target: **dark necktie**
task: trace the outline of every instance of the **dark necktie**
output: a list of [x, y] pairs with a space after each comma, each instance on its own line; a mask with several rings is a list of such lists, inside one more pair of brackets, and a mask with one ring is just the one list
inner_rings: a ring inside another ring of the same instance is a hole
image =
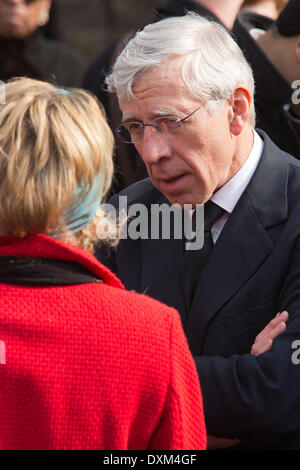
[[186, 250], [181, 263], [181, 278], [185, 302], [187, 310], [188, 312], [191, 306], [195, 290], [202, 271], [205, 265], [210, 253], [214, 246], [211, 234], [211, 229], [214, 224], [221, 216], [224, 212], [223, 209], [211, 201], [204, 204], [204, 243], [202, 248], [198, 250]]

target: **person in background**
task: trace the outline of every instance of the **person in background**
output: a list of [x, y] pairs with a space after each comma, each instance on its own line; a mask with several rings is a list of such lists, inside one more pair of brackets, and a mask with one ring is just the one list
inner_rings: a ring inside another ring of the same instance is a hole
[[[86, 73], [83, 84], [83, 88], [88, 90], [95, 94], [105, 107], [111, 127], [114, 131], [121, 118], [121, 114], [115, 94], [107, 92], [105, 85], [105, 78], [110, 71], [117, 57], [130, 38], [134, 35], [135, 31], [131, 31], [115, 41], [91, 64]], [[167, 0], [161, 7], [157, 9], [152, 21], [155, 22], [167, 17], [184, 15], [188, 11], [192, 11], [203, 16], [226, 25], [228, 28], [232, 28], [234, 22], [243, 0], [196, 0], [192, 1], [188, 0]], [[147, 176], [147, 171], [145, 166], [134, 148], [130, 148], [117, 139], [116, 144], [115, 165], [116, 171], [111, 193], [113, 194], [133, 183]]]
[[113, 136], [98, 103], [88, 93], [78, 89], [59, 89], [48, 83], [20, 77], [6, 85], [6, 104], [0, 105], [0, 337], [6, 356], [0, 367], [0, 449], [92, 449], [96, 450], [129, 449], [206, 449], [206, 433], [201, 393], [195, 366], [176, 311], [147, 297], [126, 291], [119, 280], [91, 254], [98, 237], [108, 233], [102, 224], [104, 214], [97, 208], [111, 183], [112, 171]]
[[275, 20], [279, 14], [286, 4], [288, 0], [245, 0], [242, 5], [241, 10], [258, 14], [269, 18]]
[[25, 76], [42, 80], [49, 80], [61, 86], [81, 86], [84, 69], [83, 62], [77, 53], [61, 43], [45, 37], [42, 30], [49, 20], [51, 0], [0, 0], [0, 80], [4, 81], [17, 76]]
[[[146, 164], [149, 177], [125, 189], [109, 201], [116, 208], [122, 207], [124, 200], [136, 227], [143, 222], [139, 214], [141, 205], [146, 206], [149, 217], [139, 233], [123, 238], [116, 250], [109, 254], [98, 251], [97, 256], [115, 272], [128, 289], [143, 292], [178, 310], [197, 368], [201, 385], [208, 435], [217, 438], [240, 440], [235, 449], [300, 449], [300, 389], [295, 386], [299, 377], [299, 369], [293, 359], [293, 343], [299, 339], [300, 323], [300, 162], [278, 148], [264, 132], [255, 128], [254, 85], [253, 74], [239, 47], [225, 28], [194, 13], [185, 16], [169, 18], [147, 26], [130, 40], [117, 59], [107, 81], [108, 89], [117, 93], [122, 114], [118, 132], [123, 141], [135, 147]], [[191, 249], [186, 237], [180, 235], [171, 222], [175, 204], [185, 210], [192, 226], [195, 216], [197, 230], [197, 205], [204, 205], [203, 247]], [[260, 331], [273, 319], [283, 331], [274, 341], [270, 349], [259, 355], [252, 354], [252, 345]], [[158, 209], [165, 224], [168, 215], [170, 224], [160, 226], [156, 216]], [[286, 311], [290, 314], [284, 331]]]
[[223, 24], [227, 29], [231, 30], [234, 24], [237, 15], [244, 0], [192, 0], [168, 0], [156, 11], [161, 18], [172, 16], [180, 16], [186, 14], [187, 11], [193, 11], [200, 15]]
[[279, 147], [294, 156], [300, 158], [300, 38], [300, 0], [290, 0], [275, 22], [268, 18], [247, 12], [240, 13], [235, 23], [233, 31], [241, 48], [253, 71], [255, 83], [255, 102], [257, 121], [257, 126], [266, 132]]

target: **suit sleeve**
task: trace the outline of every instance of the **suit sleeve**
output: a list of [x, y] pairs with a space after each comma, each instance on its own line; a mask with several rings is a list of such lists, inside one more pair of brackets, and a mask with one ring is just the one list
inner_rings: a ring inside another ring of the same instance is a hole
[[250, 442], [275, 442], [281, 440], [285, 437], [300, 430], [300, 392], [299, 383], [300, 365], [298, 360], [300, 356], [295, 348], [300, 349], [300, 242], [299, 237], [296, 241], [288, 272], [280, 293], [278, 305], [278, 311], [286, 310], [290, 313], [286, 331], [275, 339], [271, 350], [257, 357], [248, 354], [242, 355], [236, 355], [226, 358], [214, 356], [196, 356], [195, 361], [202, 388], [208, 435], [212, 434], [220, 437], [235, 438]]
[[183, 331], [178, 313], [174, 312], [177, 314], [172, 316], [173, 320], [171, 328], [170, 341], [170, 379], [163, 411], [159, 424], [152, 438], [150, 445], [150, 449], [161, 450], [171, 449], [176, 450], [193, 450], [198, 449], [203, 451], [206, 447], [206, 430], [201, 392], [194, 362], [191, 354]]

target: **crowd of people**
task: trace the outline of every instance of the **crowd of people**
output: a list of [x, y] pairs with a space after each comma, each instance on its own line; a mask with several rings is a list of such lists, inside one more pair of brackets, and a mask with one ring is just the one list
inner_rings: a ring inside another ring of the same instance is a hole
[[[155, 12], [152, 22], [122, 36], [100, 55], [84, 74], [78, 54], [43, 35], [43, 29], [49, 18], [51, 0], [0, 0], [0, 80], [5, 83], [5, 100], [0, 102], [0, 411], [0, 449], [68, 449], [209, 450], [300, 449], [300, 394], [297, 386], [298, 362], [293, 359], [294, 346], [300, 335], [300, 201], [300, 1], [168, 0]], [[188, 221], [192, 233], [178, 235], [170, 219], [168, 236], [160, 229], [157, 237], [153, 210], [161, 207], [163, 219], [179, 206], [182, 224]], [[202, 235], [202, 246], [191, 250], [191, 241]], [[137, 231], [151, 236], [129, 236], [132, 221]], [[202, 209], [203, 223], [198, 224], [198, 208]], [[147, 215], [141, 228], [141, 207]], [[126, 199], [127, 214], [119, 211]]]

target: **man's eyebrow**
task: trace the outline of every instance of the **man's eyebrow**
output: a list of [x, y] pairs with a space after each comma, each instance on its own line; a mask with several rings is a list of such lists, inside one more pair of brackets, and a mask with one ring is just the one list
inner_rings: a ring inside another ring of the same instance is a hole
[[[177, 116], [181, 115], [185, 116], [185, 113], [181, 111], [176, 108], [169, 107], [167, 108], [159, 108], [155, 110], [152, 111], [149, 115], [149, 119], [151, 120], [156, 118], [156, 117], [172, 115], [173, 116]], [[122, 119], [122, 123], [131, 122], [140, 122], [142, 121], [133, 114], [125, 114]]]
[[176, 116], [184, 114], [184, 113], [177, 108], [163, 108], [156, 110], [154, 114], [156, 116], [165, 116], [169, 115]]
[[122, 123], [130, 122], [135, 121], [133, 122], [140, 121], [134, 116], [136, 115], [130, 114], [126, 114], [122, 116]]

